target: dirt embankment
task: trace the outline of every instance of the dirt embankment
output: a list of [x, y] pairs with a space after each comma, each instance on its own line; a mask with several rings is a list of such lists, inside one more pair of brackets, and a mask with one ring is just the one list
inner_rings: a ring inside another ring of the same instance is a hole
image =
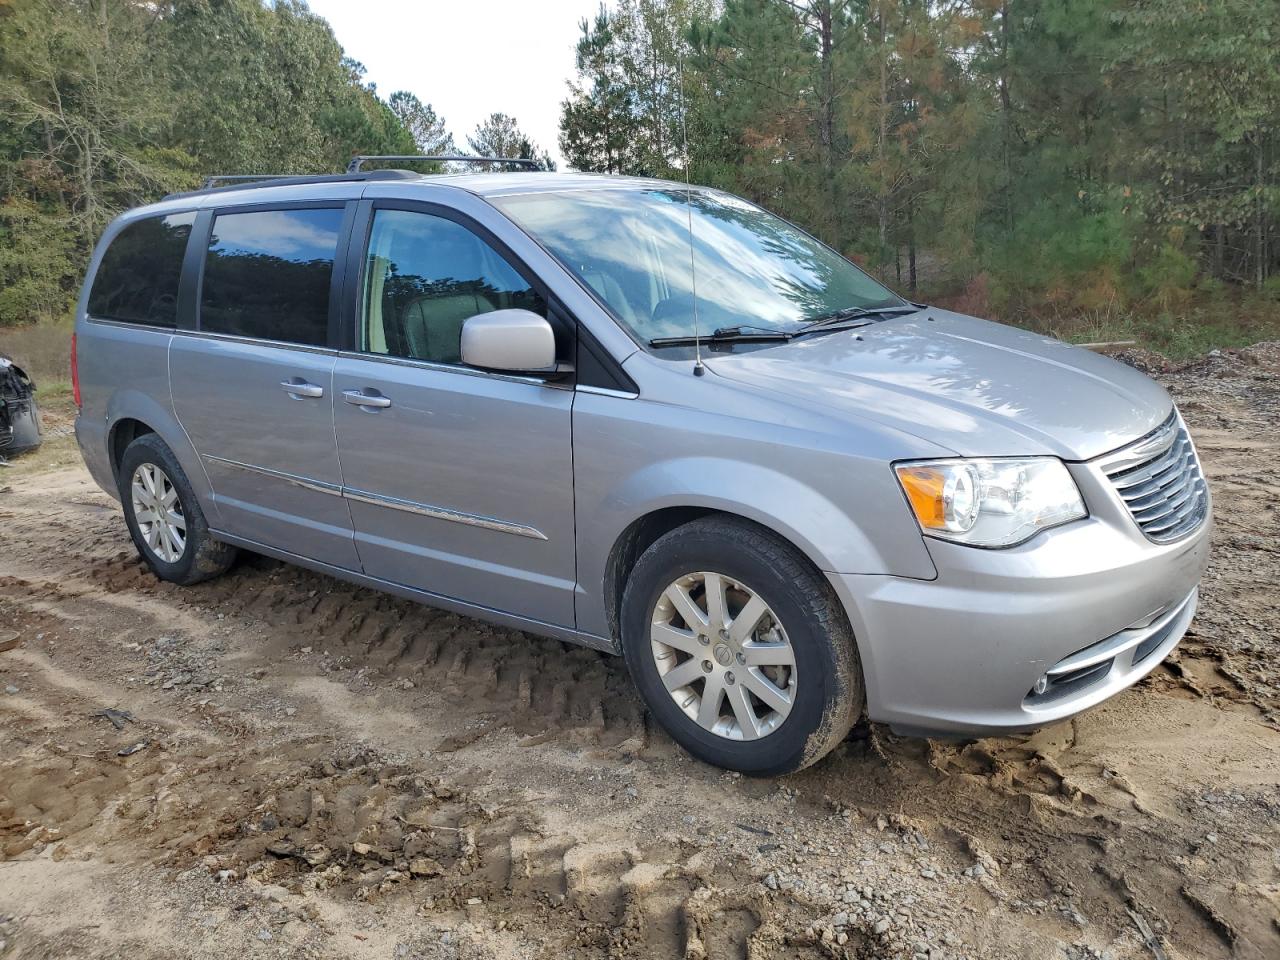
[[1280, 596], [1279, 347], [1264, 345], [1174, 368], [1136, 355], [1171, 388], [1192, 427], [1216, 497], [1215, 549], [1198, 619], [1176, 655], [1140, 686], [1074, 721], [1027, 736], [960, 745], [901, 739], [864, 727], [814, 769], [777, 781], [750, 781], [690, 762], [649, 723], [617, 660], [414, 605], [265, 560], [247, 558], [226, 578], [187, 590], [156, 582], [133, 555], [115, 504], [93, 487], [62, 439], [0, 474], [0, 957], [197, 957], [544, 958], [1041, 957], [1267, 958], [1280, 955]]

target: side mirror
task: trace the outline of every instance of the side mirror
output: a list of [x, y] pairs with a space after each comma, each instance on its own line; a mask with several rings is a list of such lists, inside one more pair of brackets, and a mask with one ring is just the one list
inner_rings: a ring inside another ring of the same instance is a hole
[[557, 372], [554, 334], [549, 321], [531, 311], [520, 309], [502, 309], [472, 316], [464, 321], [461, 333], [460, 348], [461, 359], [464, 364], [482, 369], [531, 374], [551, 374]]

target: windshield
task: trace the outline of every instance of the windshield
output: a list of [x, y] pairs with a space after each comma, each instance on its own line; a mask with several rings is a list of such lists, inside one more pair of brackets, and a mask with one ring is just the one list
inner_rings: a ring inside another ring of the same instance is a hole
[[902, 300], [831, 249], [777, 217], [741, 199], [718, 192], [696, 190], [691, 193], [694, 273], [691, 269], [687, 192], [675, 187], [619, 188], [560, 193], [540, 193], [492, 198], [492, 202], [535, 237], [587, 284], [640, 342], [693, 334], [693, 282], [695, 275], [699, 332], [704, 335], [721, 328], [744, 327], [748, 332], [796, 330], [804, 324], [849, 308], [901, 304]]

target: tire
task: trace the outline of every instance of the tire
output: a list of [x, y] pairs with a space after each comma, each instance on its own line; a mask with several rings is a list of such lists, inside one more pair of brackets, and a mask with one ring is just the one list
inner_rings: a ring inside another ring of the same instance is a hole
[[[777, 535], [748, 521], [723, 516], [702, 518], [669, 532], [646, 549], [633, 568], [624, 591], [621, 614], [622, 652], [634, 683], [658, 723], [693, 756], [710, 764], [756, 776], [782, 775], [811, 765], [838, 744], [860, 717], [864, 704], [863, 682], [852, 631], [834, 590], [797, 550]], [[717, 631], [699, 621], [691, 632], [680, 608], [715, 623], [708, 597], [716, 580], [725, 587], [728, 630]], [[746, 623], [752, 594], [768, 608], [755, 626]], [[699, 606], [695, 612], [668, 588], [678, 586]], [[712, 694], [718, 710], [703, 706], [713, 683], [726, 692]], [[695, 678], [672, 694], [666, 685], [690, 676]], [[768, 672], [773, 691], [760, 684], [760, 671]], [[732, 620], [746, 617], [740, 630], [734, 632]], [[743, 680], [751, 662], [780, 664], [754, 667]], [[674, 647], [654, 640], [658, 637], [673, 640]], [[750, 713], [743, 723], [743, 697]], [[754, 694], [766, 691], [769, 703]]]
[[[233, 564], [237, 552], [234, 547], [216, 540], [210, 535], [205, 516], [185, 474], [171, 450], [155, 433], [147, 433], [132, 441], [124, 452], [117, 477], [118, 487], [128, 529], [140, 556], [160, 579], [184, 585], [191, 585], [222, 574]], [[147, 476], [166, 494], [177, 492], [168, 510], [185, 526], [180, 551], [175, 541], [164, 536], [163, 531], [154, 532], [150, 543], [143, 529], [144, 524], [153, 532], [156, 524], [146, 518], [146, 503], [142, 503], [145, 519], [139, 521], [133, 488], [135, 477], [139, 478], [144, 495], [149, 492], [145, 482], [141, 482]]]

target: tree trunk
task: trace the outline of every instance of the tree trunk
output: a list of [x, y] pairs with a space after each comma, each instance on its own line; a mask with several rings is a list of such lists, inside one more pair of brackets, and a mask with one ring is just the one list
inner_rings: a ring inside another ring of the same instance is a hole
[[825, 160], [829, 174], [835, 167], [835, 127], [834, 106], [835, 88], [833, 54], [833, 23], [831, 0], [822, 0], [819, 6], [819, 18], [821, 53], [822, 108], [821, 123], [821, 140], [824, 148]]
[[821, 78], [822, 92], [820, 137], [823, 150], [824, 176], [829, 220], [828, 239], [840, 244], [843, 239], [836, 234], [837, 226], [841, 220], [836, 185], [835, 100], [835, 82], [833, 56], [834, 45], [833, 30], [833, 13], [831, 0], [820, 0], [818, 14], [821, 55]]
[[887, 245], [887, 235], [889, 194], [886, 154], [889, 100], [888, 80], [887, 31], [885, 21], [885, 15], [882, 2], [879, 12], [880, 41], [878, 54], [879, 60], [879, 83], [880, 91], [878, 140], [877, 145], [877, 159], [879, 170], [879, 193], [877, 202], [879, 251], [878, 258], [883, 262]]
[[[662, 98], [660, 92], [658, 53], [651, 35], [650, 40], [650, 48], [652, 96], [652, 104], [650, 114], [656, 156], [664, 166], [666, 157], [663, 133], [663, 121]], [[659, 171], [654, 169], [653, 174], [658, 175]]]
[[612, 129], [610, 108], [606, 105], [604, 116], [604, 135], [606, 168], [606, 172], [610, 174], [617, 172], [615, 169], [613, 145], [613, 133]]
[[1002, 131], [1001, 144], [1004, 189], [1002, 190], [1005, 208], [1006, 230], [1010, 235], [1013, 230], [1014, 218], [1011, 187], [1012, 183], [1011, 157], [1012, 149], [1012, 113], [1009, 74], [1009, 46], [1010, 30], [1009, 26], [1010, 4], [1008, 0], [1001, 4], [999, 97], [1001, 106]]
[[1255, 177], [1256, 199], [1255, 256], [1255, 283], [1258, 290], [1263, 288], [1266, 278], [1266, 224], [1264, 194], [1264, 144], [1260, 131], [1255, 136]]
[[908, 289], [914, 294], [917, 290], [917, 248], [914, 227], [914, 212], [913, 207], [908, 209]]

